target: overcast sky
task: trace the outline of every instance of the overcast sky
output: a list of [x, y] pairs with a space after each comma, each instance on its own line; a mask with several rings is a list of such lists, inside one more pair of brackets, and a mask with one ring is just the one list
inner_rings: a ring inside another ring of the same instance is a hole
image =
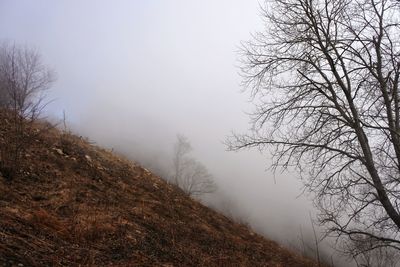
[[244, 132], [249, 128], [247, 112], [251, 111], [252, 107], [246, 94], [241, 93], [237, 51], [241, 41], [249, 40], [252, 33], [263, 28], [258, 1], [254, 0], [189, 0], [128, 0], [124, 1], [74, 0], [57, 1], [27, 0], [0, 0], [0, 39], [36, 47], [42, 54], [45, 62], [56, 70], [58, 79], [49, 93], [49, 99], [55, 100], [47, 107], [47, 113], [60, 118], [64, 109], [68, 122], [75, 131], [106, 147], [112, 147], [132, 157], [151, 163], [159, 162], [164, 163], [168, 161], [176, 133], [185, 134], [193, 144], [195, 156], [208, 167], [223, 192], [235, 200], [242, 211], [256, 229], [275, 239], [296, 239], [300, 225], [309, 225], [308, 213], [312, 208], [304, 197], [297, 197], [301, 191], [296, 174], [278, 173], [275, 180], [272, 173], [265, 170], [269, 165], [269, 153], [261, 154], [257, 151], [227, 152], [223, 142], [231, 132]]

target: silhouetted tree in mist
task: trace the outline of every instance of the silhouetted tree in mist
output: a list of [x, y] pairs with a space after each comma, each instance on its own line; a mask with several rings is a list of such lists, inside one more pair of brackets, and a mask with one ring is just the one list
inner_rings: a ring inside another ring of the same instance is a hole
[[274, 158], [273, 168], [296, 168], [306, 188], [315, 195], [315, 203], [319, 210], [319, 222], [326, 228], [327, 235], [363, 242], [367, 239], [373, 240], [376, 245], [369, 248], [389, 247], [400, 250], [400, 97], [399, 93], [400, 67], [400, 2], [391, 0], [275, 0], [266, 4], [263, 14], [266, 24], [266, 30], [255, 34], [253, 39], [243, 45], [242, 71], [244, 78], [244, 86], [250, 91], [256, 106], [252, 119], [253, 131], [249, 134], [234, 136], [229, 143], [232, 150], [255, 147], [262, 150], [270, 149]]
[[189, 156], [192, 149], [191, 145], [187, 138], [181, 135], [177, 135], [177, 140], [174, 146], [173, 164], [173, 168], [172, 181], [190, 196], [197, 196], [208, 193], [212, 193], [216, 190], [216, 186], [213, 180], [212, 176], [204, 165], [195, 159]]

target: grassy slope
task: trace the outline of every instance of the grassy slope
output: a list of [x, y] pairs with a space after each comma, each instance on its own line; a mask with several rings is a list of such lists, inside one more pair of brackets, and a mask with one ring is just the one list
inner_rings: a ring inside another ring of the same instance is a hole
[[118, 157], [75, 136], [62, 134], [52, 129], [36, 139], [25, 155], [26, 162], [23, 174], [9, 183], [0, 176], [0, 266], [16, 266], [19, 262], [26, 266], [316, 266], [313, 262], [303, 258], [252, 232], [244, 226], [237, 224], [220, 214], [187, 197], [178, 189], [172, 186], [138, 165]]

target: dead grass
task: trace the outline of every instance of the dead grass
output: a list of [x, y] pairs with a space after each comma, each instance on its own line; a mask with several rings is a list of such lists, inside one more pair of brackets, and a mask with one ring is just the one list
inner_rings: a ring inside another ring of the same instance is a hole
[[24, 166], [17, 178], [12, 181], [7, 181], [0, 176], [0, 266], [17, 266], [18, 262], [26, 266], [290, 266], [316, 266], [315, 262], [303, 258], [252, 232], [246, 227], [233, 222], [224, 216], [188, 198], [183, 192], [167, 183], [141, 167], [108, 151], [95, 146], [83, 138], [60, 132], [55, 129], [50, 129], [35, 139], [24, 156]]

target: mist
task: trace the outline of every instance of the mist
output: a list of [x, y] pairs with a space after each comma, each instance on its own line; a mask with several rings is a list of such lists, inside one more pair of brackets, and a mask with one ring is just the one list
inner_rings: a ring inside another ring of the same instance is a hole
[[267, 151], [262, 153], [255, 150], [236, 152], [228, 152], [224, 143], [232, 132], [245, 133], [250, 127], [248, 113], [252, 111], [249, 95], [242, 91], [238, 57], [240, 43], [251, 38], [251, 33], [263, 28], [258, 1], [241, 0], [205, 1], [127, 1], [20, 1], [2, 0], [0, 4], [0, 39], [36, 47], [41, 53], [45, 62], [57, 72], [57, 81], [48, 93], [49, 103], [44, 111], [47, 117], [60, 120], [65, 112], [68, 126], [72, 131], [142, 164], [162, 176], [171, 164], [172, 148], [178, 133], [187, 136], [193, 147], [193, 156], [204, 164], [213, 175], [218, 188], [217, 192], [204, 198], [204, 202], [218, 209], [224, 209], [224, 205], [230, 205], [236, 217], [246, 222], [257, 232], [287, 245], [298, 244], [300, 230], [310, 232], [310, 216], [316, 215], [309, 196], [302, 193], [302, 186], [295, 172], [272, 172], [269, 168], [271, 160]]

